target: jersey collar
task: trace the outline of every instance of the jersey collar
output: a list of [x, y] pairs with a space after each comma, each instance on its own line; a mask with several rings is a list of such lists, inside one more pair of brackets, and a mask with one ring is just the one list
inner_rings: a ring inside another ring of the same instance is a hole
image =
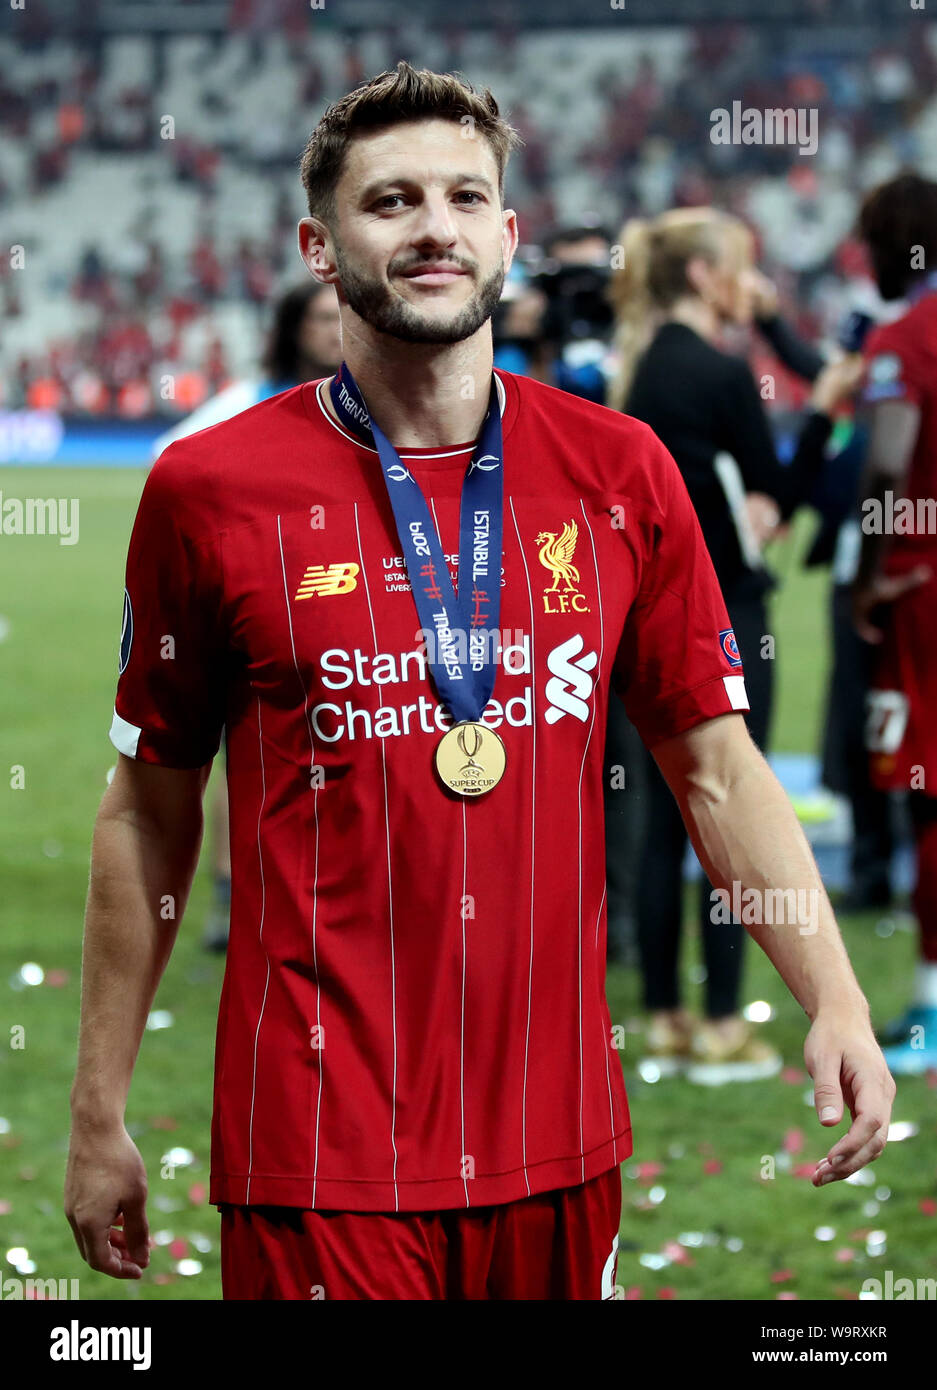
[[[346, 430], [329, 412], [324, 401], [325, 378], [315, 385], [315, 397], [320, 411], [331, 427], [339, 433], [345, 440], [377, 456], [377, 450]], [[406, 448], [400, 451], [402, 457], [436, 459], [459, 455], [474, 447], [474, 442], [470, 442], [447, 449], [426, 451], [422, 453]], [[504, 418], [506, 405], [506, 394], [505, 387], [497, 371], [493, 371], [497, 388], [501, 417]]]

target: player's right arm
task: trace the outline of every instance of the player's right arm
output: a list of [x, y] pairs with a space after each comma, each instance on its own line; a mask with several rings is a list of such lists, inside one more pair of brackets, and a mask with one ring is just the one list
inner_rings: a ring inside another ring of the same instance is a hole
[[72, 1128], [65, 1189], [65, 1210], [81, 1254], [92, 1268], [119, 1278], [139, 1278], [149, 1259], [145, 1170], [140, 1154], [125, 1129], [124, 1114], [133, 1069], [156, 989], [173, 947], [197, 863], [202, 829], [202, 797], [210, 766], [181, 770], [138, 762], [121, 754], [115, 776], [101, 803], [94, 830], [90, 881], [85, 920], [77, 1068], [71, 1095]]
[[215, 501], [222, 494], [209, 456], [186, 441], [171, 446], [155, 464], [145, 482], [128, 549], [117, 693], [110, 736], [121, 757], [95, 823], [84, 941], [78, 1062], [72, 1093], [72, 1132], [64, 1206], [82, 1255], [92, 1267], [118, 1278], [138, 1278], [147, 1261], [146, 1177], [141, 1159], [124, 1126], [125, 1105], [146, 1019], [181, 920], [198, 857], [202, 831], [202, 795], [224, 724], [228, 646]]

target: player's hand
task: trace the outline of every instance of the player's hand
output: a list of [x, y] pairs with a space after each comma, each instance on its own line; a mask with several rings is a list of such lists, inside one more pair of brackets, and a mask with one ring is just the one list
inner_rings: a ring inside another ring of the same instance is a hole
[[891, 603], [908, 591], [929, 580], [933, 573], [927, 566], [919, 565], [906, 573], [899, 575], [876, 574], [864, 584], [855, 586], [852, 595], [852, 610], [854, 626], [861, 637], [869, 643], [878, 644], [882, 642], [884, 635], [883, 629], [871, 621], [871, 616], [875, 609], [881, 605]]
[[839, 1138], [819, 1162], [812, 1180], [814, 1187], [846, 1178], [880, 1156], [885, 1146], [896, 1087], [866, 1015], [857, 1008], [848, 1012], [819, 1012], [811, 1027], [804, 1046], [805, 1063], [814, 1082], [814, 1101], [821, 1124], [831, 1126], [841, 1123], [845, 1102], [853, 1121], [847, 1133]]
[[139, 1279], [149, 1260], [149, 1235], [145, 1207], [147, 1191], [146, 1171], [140, 1153], [121, 1124], [117, 1129], [101, 1131], [76, 1127], [72, 1134], [66, 1175], [64, 1207], [80, 1253], [91, 1268], [119, 1279]]

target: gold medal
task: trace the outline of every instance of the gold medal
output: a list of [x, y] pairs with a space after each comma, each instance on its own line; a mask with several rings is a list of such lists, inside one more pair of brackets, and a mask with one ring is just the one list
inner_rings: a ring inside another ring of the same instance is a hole
[[436, 748], [435, 757], [436, 768], [442, 782], [455, 793], [465, 797], [479, 796], [491, 790], [501, 780], [506, 764], [506, 752], [501, 738], [484, 724], [476, 721], [462, 721], [448, 730]]

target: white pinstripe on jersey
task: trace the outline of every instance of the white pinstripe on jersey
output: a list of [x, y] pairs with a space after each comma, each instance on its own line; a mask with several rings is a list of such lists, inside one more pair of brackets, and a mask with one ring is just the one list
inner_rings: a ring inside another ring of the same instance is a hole
[[[527, 1019], [525, 1041], [524, 1076], [522, 1098], [522, 1152], [525, 1182], [529, 1196], [531, 1191], [527, 1170], [526, 1135], [527, 1083], [528, 1077], [532, 995], [532, 978], [534, 939], [534, 897], [536, 842], [536, 787], [535, 782], [536, 768], [537, 702], [536, 678], [531, 683], [532, 720], [531, 793], [530, 823], [531, 827], [530, 902], [530, 927]], [[531, 656], [531, 672], [536, 673], [534, 614], [529, 570], [514, 507], [513, 497], [508, 498], [519, 549], [524, 566], [529, 604]]]
[[[304, 715], [310, 742], [310, 771], [311, 777], [315, 768], [315, 746], [309, 706], [308, 692], [299, 667], [296, 651], [282, 537], [281, 518], [278, 514], [277, 525], [284, 593], [293, 661], [304, 699]], [[314, 784], [314, 808], [315, 846], [312, 929], [313, 969], [316, 987], [316, 1017], [317, 1039], [321, 1040], [322, 1034], [321, 1011], [321, 992], [319, 985], [317, 955], [317, 905], [319, 842], [318, 807], [319, 782], [317, 777]], [[318, 1166], [319, 1134], [323, 1080], [323, 1047], [317, 1048], [318, 1080], [314, 1137], [312, 1206], [315, 1207]]]
[[[399, 1194], [397, 1184], [396, 1109], [398, 1056], [397, 1041], [396, 988], [396, 970], [392, 873], [385, 741], [381, 740], [386, 841], [387, 851], [388, 905], [390, 940], [392, 1022], [393, 1044], [393, 1064], [391, 1138], [393, 1154], [393, 1177], [395, 1200], [395, 1210], [399, 1210]], [[378, 652], [374, 615], [360, 535], [358, 504], [354, 503], [354, 510], [360, 569], [368, 605], [375, 656]]]
[[467, 837], [466, 804], [463, 799], [462, 806], [463, 840], [463, 871], [462, 894], [460, 909], [462, 937], [461, 1021], [460, 1026], [460, 1107], [461, 1123], [460, 1146], [460, 1162], [462, 1166], [466, 1208], [471, 1205], [469, 1194], [468, 1180], [465, 1173], [466, 1144], [465, 1137], [464, 1064], [465, 1053], [466, 943], [465, 910], [467, 879]]
[[583, 501], [580, 497], [580, 507], [590, 538], [596, 582], [597, 599], [599, 611], [600, 652], [593, 685], [592, 711], [588, 734], [584, 747], [578, 786], [578, 892], [579, 906], [578, 911], [579, 931], [578, 954], [579, 982], [579, 1033], [580, 1055], [580, 1146], [582, 1170], [582, 1180], [585, 1181], [585, 1161], [583, 1127], [583, 1058], [582, 1035], [582, 920], [583, 914], [582, 891], [582, 779], [596, 718], [597, 693], [603, 672], [604, 644], [604, 625], [602, 607], [601, 586], [593, 532]]
[[[460, 1164], [462, 1168], [466, 1207], [471, 1205], [468, 1183], [464, 1168], [466, 1153], [464, 1088], [466, 969], [467, 964], [466, 943], [465, 914], [464, 908], [467, 889], [467, 836], [466, 805], [463, 800], [462, 807], [463, 833], [463, 864], [462, 895], [460, 907], [462, 952], [460, 1023]], [[437, 534], [442, 545], [441, 531], [435, 506], [435, 499], [430, 496], [429, 505]], [[458, 594], [458, 573], [455, 585]]]
[[[604, 1036], [604, 1021], [600, 1015], [600, 1024], [603, 1028], [603, 1044], [605, 1059], [606, 1076], [609, 1100], [610, 1128], [614, 1154], [617, 1162], [617, 1139], [615, 1133], [613, 1100], [611, 1078], [609, 1062], [609, 1039]], [[604, 886], [596, 916], [595, 935], [596, 950], [598, 946], [598, 931], [602, 913], [602, 909], [607, 893], [607, 881]]]
[[[255, 1033], [252, 1078], [252, 1088], [249, 1118], [248, 1152], [249, 1156], [245, 1202], [250, 1203], [250, 1192], [253, 1156], [253, 1122], [256, 1093], [257, 1065], [259, 1038], [266, 1003], [271, 971], [269, 955], [264, 947], [267, 964], [265, 984]], [[266, 784], [263, 754], [263, 743], [261, 709], [261, 703], [258, 695], [257, 703], [258, 738], [262, 787], [262, 794], [257, 823], [257, 842], [261, 887], [261, 912], [259, 928], [259, 939], [262, 945], [265, 920], [266, 892], [261, 841], [261, 826], [266, 796]]]

